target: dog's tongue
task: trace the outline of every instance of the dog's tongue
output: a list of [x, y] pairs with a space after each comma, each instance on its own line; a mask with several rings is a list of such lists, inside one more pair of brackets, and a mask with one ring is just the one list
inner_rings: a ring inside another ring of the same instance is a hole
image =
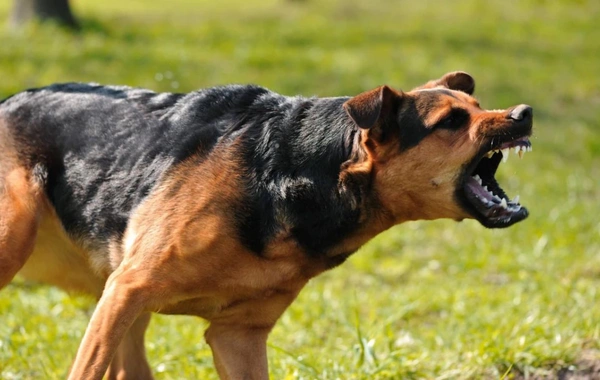
[[518, 202], [518, 197], [511, 201], [507, 201], [507, 199], [502, 199], [496, 195], [487, 190], [480, 184], [476, 178], [469, 177], [466, 182], [465, 186], [471, 194], [472, 199], [477, 197], [477, 201], [472, 204], [486, 216], [491, 217], [509, 216], [520, 211], [522, 207]]

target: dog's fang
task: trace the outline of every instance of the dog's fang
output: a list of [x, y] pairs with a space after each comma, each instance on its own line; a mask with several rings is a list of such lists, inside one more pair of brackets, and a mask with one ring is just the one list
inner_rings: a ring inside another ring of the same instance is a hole
[[504, 148], [506, 149], [502, 149], [502, 162], [506, 162], [508, 159], [509, 154], [510, 150], [510, 148]]
[[506, 209], [507, 209], [508, 205], [506, 199], [504, 198], [503, 197], [500, 203], [500, 206]]

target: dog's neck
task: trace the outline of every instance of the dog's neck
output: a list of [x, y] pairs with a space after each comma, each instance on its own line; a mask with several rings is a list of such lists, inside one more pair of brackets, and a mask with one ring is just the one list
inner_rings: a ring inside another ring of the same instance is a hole
[[242, 146], [240, 157], [245, 164], [243, 169], [245, 185], [249, 190], [245, 200], [248, 212], [239, 216], [239, 228], [246, 245], [258, 254], [276, 236], [293, 239], [308, 256], [318, 258], [347, 257], [376, 235], [393, 225], [393, 219], [380, 205], [373, 184], [373, 172], [371, 163], [362, 143], [361, 131], [342, 108], [347, 98], [287, 98], [274, 95], [262, 98], [277, 105], [271, 112], [258, 113], [246, 120], [235, 138], [236, 143]]
[[[335, 186], [328, 189], [323, 189], [322, 197], [329, 200], [327, 204], [322, 205], [324, 213], [330, 213], [332, 209], [337, 209], [339, 218], [331, 222], [345, 227], [327, 231], [327, 226], [322, 232], [331, 234], [328, 239], [331, 243], [321, 254], [329, 259], [334, 267], [338, 265], [367, 242], [396, 223], [396, 218], [381, 205], [373, 182], [374, 178], [373, 163], [364, 145], [364, 134], [348, 115], [342, 106], [348, 98], [326, 98], [316, 100], [307, 111], [300, 124], [301, 135], [311, 136], [319, 146], [319, 151], [336, 153], [328, 162], [323, 162], [322, 166], [331, 165], [330, 170], [334, 170]], [[321, 240], [315, 240], [315, 244], [322, 244]]]

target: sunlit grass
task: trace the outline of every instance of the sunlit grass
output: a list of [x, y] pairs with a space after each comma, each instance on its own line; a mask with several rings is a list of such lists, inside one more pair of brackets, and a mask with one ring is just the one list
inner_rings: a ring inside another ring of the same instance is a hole
[[[405, 90], [457, 68], [470, 72], [477, 80], [476, 94], [485, 107], [498, 108], [526, 102], [535, 108], [534, 152], [521, 161], [514, 156], [499, 169], [499, 180], [510, 195], [519, 194], [532, 213], [529, 219], [510, 229], [489, 231], [472, 221], [412, 223], [394, 228], [366, 246], [343, 266], [311, 281], [274, 329], [268, 344], [273, 379], [499, 378], [520, 373], [540, 373], [576, 363], [582, 354], [599, 351], [600, 294], [600, 53], [600, 3], [588, 1], [478, 1], [447, 2], [424, 0], [418, 2], [356, 1], [206, 1], [78, 0], [73, 3], [85, 30], [74, 36], [52, 25], [34, 26], [20, 32], [0, 32], [0, 98], [29, 87], [64, 81], [90, 81], [147, 87], [160, 91], [187, 91], [220, 83], [257, 83], [286, 94], [330, 96], [353, 94], [386, 83]], [[0, 292], [0, 379], [64, 378], [94, 305], [88, 300], [46, 287], [35, 287], [19, 281]], [[202, 334], [207, 325], [197, 318], [157, 316], [149, 328], [147, 349], [158, 379], [215, 378], [211, 356]], [[0, 19], [7, 19], [9, 1], [0, 3]]]

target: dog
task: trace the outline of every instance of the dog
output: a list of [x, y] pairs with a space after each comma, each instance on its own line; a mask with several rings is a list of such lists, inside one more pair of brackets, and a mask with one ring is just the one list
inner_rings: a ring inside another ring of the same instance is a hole
[[385, 85], [352, 97], [312, 98], [283, 96], [256, 85], [234, 85], [211, 88], [185, 94], [154, 92], [142, 89], [74, 83], [58, 84], [19, 93], [0, 102], [0, 288], [8, 284], [15, 275], [93, 296], [99, 299], [70, 370], [69, 379], [152, 379], [144, 348], [144, 334], [152, 313], [195, 315], [210, 321], [204, 336], [212, 352], [216, 369], [221, 379], [268, 379], [266, 341], [271, 328], [309, 279], [344, 262], [356, 250], [379, 233], [405, 221], [450, 218], [456, 220], [475, 219], [488, 228], [505, 228], [526, 218], [529, 212], [515, 199], [509, 199], [494, 177], [500, 162], [507, 159], [511, 148], [521, 156], [531, 149], [532, 108], [523, 104], [504, 110], [485, 111], [472, 96], [476, 81], [466, 72], [452, 72], [405, 93]]

